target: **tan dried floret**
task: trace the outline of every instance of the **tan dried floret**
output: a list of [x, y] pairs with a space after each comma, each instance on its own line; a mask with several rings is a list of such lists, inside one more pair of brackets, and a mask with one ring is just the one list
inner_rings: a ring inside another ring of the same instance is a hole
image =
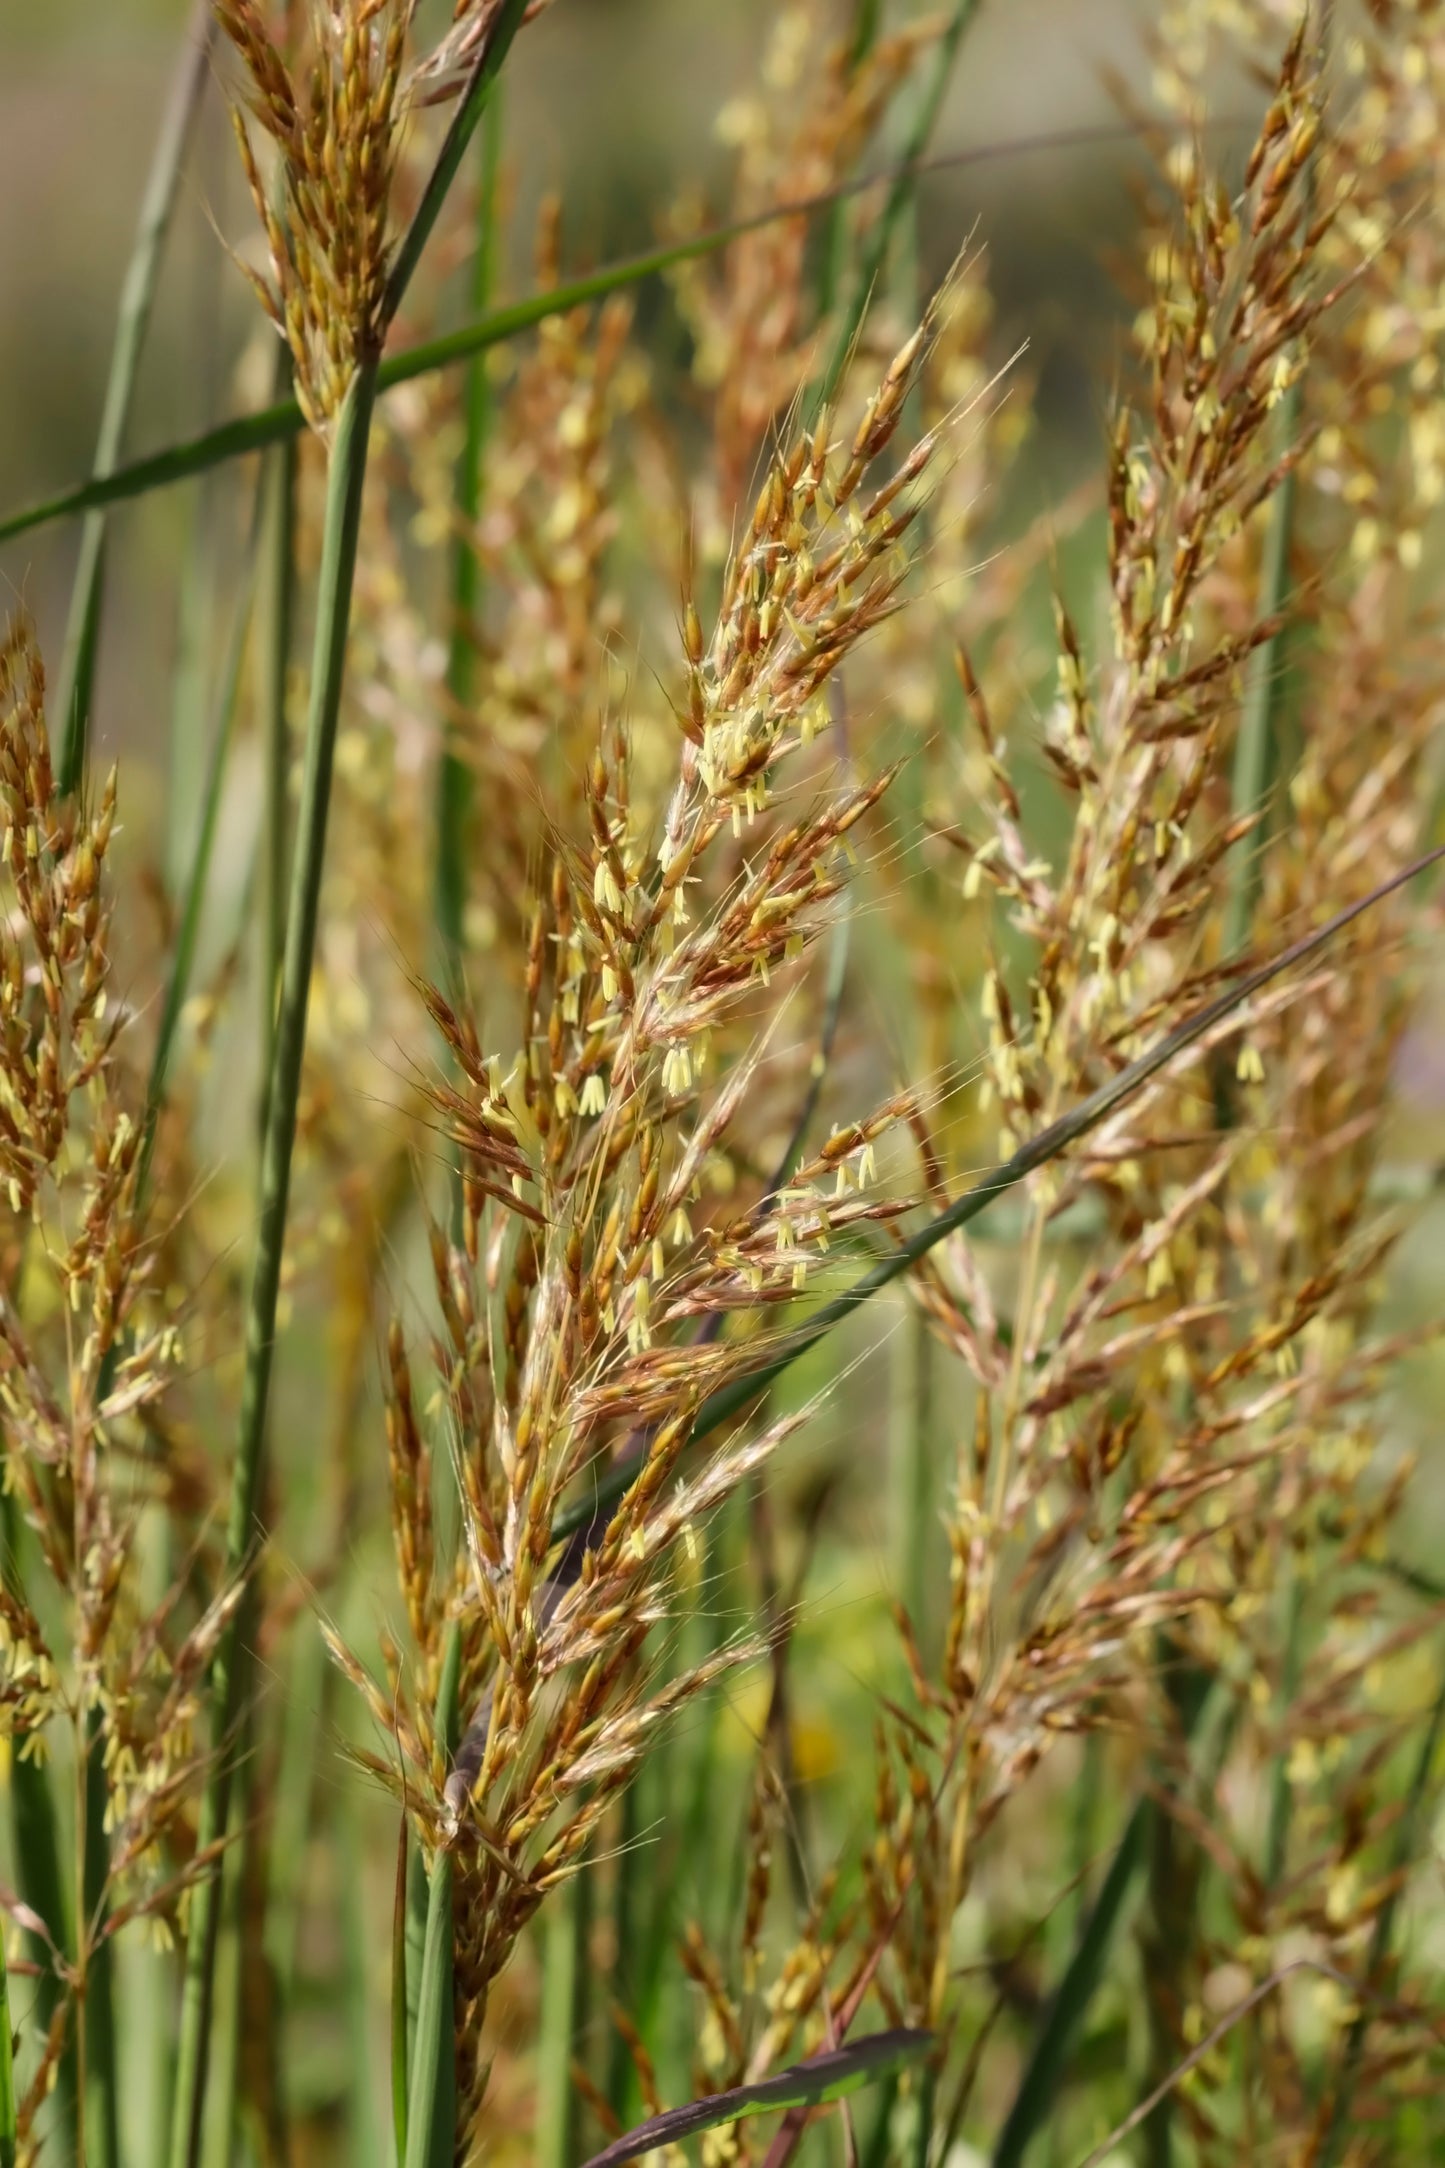
[[317, 7], [312, 11], [306, 57], [290, 67], [271, 36], [257, 0], [216, 0], [217, 18], [247, 71], [249, 118], [274, 148], [278, 170], [275, 190], [257, 162], [246, 114], [238, 108], [233, 117], [244, 169], [267, 243], [270, 279], [250, 274], [261, 303], [292, 351], [299, 399], [311, 425], [324, 433], [339, 411], [361, 359], [379, 352], [386, 328], [388, 279], [391, 265], [390, 197], [403, 116], [402, 69], [416, 0], [351, 0], [346, 8]]

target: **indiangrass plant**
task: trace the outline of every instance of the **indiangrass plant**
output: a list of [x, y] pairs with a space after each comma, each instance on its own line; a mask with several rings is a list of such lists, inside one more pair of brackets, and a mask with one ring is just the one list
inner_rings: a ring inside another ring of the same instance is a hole
[[[1413, 1409], [1436, 1375], [1432, 1134], [1399, 1079], [1428, 1065], [1445, 669], [1439, 630], [1445, 9], [1176, 0], [1153, 22], [1139, 218], [1113, 242], [1126, 308], [1086, 472], [1062, 475], [1044, 368], [1001, 336], [991, 236], [919, 193], [950, 96], [968, 98], [976, 6], [787, 4], [717, 100], [715, 165], [656, 205], [657, 249], [584, 276], [534, 101], [562, 80], [581, 0], [221, 0], [192, 21], [127, 280], [93, 483], [3, 522], [5, 534], [86, 512], [58, 711], [25, 614], [0, 645], [0, 1718], [3, 1782], [0, 2163], [615, 2162], [1142, 2163], [1427, 2161], [1445, 2144], [1436, 1862], [1442, 1685], [1438, 1440]], [[125, 686], [99, 599], [109, 505], [255, 453], [236, 485], [241, 568], [216, 598], [205, 790], [166, 896], [97, 734]], [[258, 302], [273, 406], [128, 468], [124, 438], [167, 227], [208, 100], [227, 103], [251, 227], [226, 239]]]

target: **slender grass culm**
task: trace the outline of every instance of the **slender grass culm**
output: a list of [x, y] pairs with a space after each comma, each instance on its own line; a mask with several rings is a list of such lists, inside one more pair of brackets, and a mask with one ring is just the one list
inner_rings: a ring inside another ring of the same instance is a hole
[[[252, 187], [269, 236], [276, 288], [261, 290], [290, 344], [303, 412], [327, 437], [327, 483], [303, 778], [287, 913], [260, 1180], [259, 1214], [227, 1547], [228, 1569], [241, 1574], [252, 1557], [302, 1058], [370, 430], [381, 346], [523, 10], [516, 0], [497, 11], [413, 220], [393, 258], [388, 242], [388, 191], [409, 8], [373, 6], [363, 12], [383, 25], [322, 33], [311, 89], [315, 102], [303, 121], [283, 63], [248, 0], [235, 0], [219, 17], [248, 67], [262, 127], [279, 143], [284, 166], [282, 226], [258, 177]], [[171, 2150], [172, 2168], [195, 2168], [200, 2140], [215, 1955], [218, 1883], [212, 1877], [199, 1890], [189, 1937]], [[202, 1851], [221, 1841], [229, 1808], [230, 1738], [241, 1705], [242, 1663], [238, 1608], [217, 1650], [209, 1678], [214, 1724], [213, 1762], [204, 1797], [199, 1835]], [[250, 175], [256, 175], [243, 122], [237, 130]]]
[[[900, 2168], [1424, 2164], [1445, 2148], [1437, 1827], [1445, 1736], [1438, 1441], [1439, 975], [1445, 534], [1445, 11], [1432, 0], [1174, 0], [1146, 23], [1149, 96], [1103, 127], [959, 152], [1002, 51], [1045, 73], [1009, 12], [967, 0], [798, 0], [719, 11], [554, 0], [177, 0], [177, 60], [126, 268], [90, 474], [0, 516], [6, 551], [69, 522], [75, 573], [61, 598], [17, 556], [0, 674], [0, 2168], [508, 2168], [671, 2162]], [[179, 220], [198, 205], [254, 308], [203, 434], [154, 435]], [[1028, 159], [1129, 161], [1132, 209], [1080, 190], [1125, 308], [1070, 297], [1067, 357], [1029, 254]], [[199, 474], [171, 744], [159, 746], [136, 631], [173, 541], [126, 508]], [[623, 254], [604, 184], [620, 111], [654, 229]]]

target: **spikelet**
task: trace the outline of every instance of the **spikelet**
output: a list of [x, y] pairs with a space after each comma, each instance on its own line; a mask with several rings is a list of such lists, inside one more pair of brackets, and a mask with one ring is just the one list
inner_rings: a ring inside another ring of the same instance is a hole
[[[249, 83], [246, 105], [232, 114], [243, 167], [267, 244], [270, 279], [250, 274], [262, 306], [292, 350], [298, 398], [311, 426], [323, 434], [338, 413], [361, 358], [379, 352], [385, 329], [387, 281], [391, 262], [390, 201], [402, 116], [402, 68], [415, 0], [352, 0], [344, 9], [317, 8], [312, 15], [309, 56], [292, 69], [273, 40], [256, 0], [217, 0], [217, 18], [245, 67]], [[275, 150], [280, 185], [274, 193], [258, 162], [249, 131], [254, 125]]]

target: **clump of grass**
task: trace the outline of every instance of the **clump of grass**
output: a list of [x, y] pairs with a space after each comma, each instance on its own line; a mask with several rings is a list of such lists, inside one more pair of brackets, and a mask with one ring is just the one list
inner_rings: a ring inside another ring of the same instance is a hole
[[[1435, 2138], [1431, 1949], [1408, 1938], [1438, 1761], [1438, 1603], [1401, 1549], [1422, 1480], [1385, 1393], [1427, 1347], [1383, 1290], [1404, 1218], [1385, 1198], [1399, 1052], [1418, 1001], [1441, 661], [1427, 590], [1439, 486], [1439, 224], [1429, 199], [1445, 65], [1431, 26], [1385, 3], [1353, 30], [1271, 6], [1171, 8], [1158, 24], [1159, 174], [1135, 248], [1143, 283], [1096, 480], [1030, 520], [1033, 379], [997, 345], [986, 253], [970, 239], [916, 308], [893, 249], [973, 15], [787, 7], [722, 109], [734, 227], [670, 206], [671, 345], [629, 295], [639, 267], [568, 281], [565, 205], [545, 197], [532, 242], [538, 300], [438, 334], [469, 253], [477, 310], [505, 291], [513, 172], [538, 152], [492, 105], [476, 174], [465, 150], [532, 5], [462, 0], [446, 25], [404, 0], [310, 7], [216, 0], [264, 268], [239, 248], [297, 398], [139, 476], [270, 446], [247, 562], [265, 609], [231, 609], [215, 760], [157, 1022], [113, 955], [117, 884], [140, 883], [112, 778], [55, 779], [36, 638], [21, 622], [0, 649], [0, 1122], [1, 1718], [17, 1867], [0, 2062], [0, 2157], [126, 2161], [132, 2073], [168, 2061], [171, 2162], [382, 2154], [381, 2020], [390, 1970], [391, 2132], [398, 2164], [628, 2156], [693, 2133], [707, 2162], [900, 2161], [1098, 2157], [1138, 2129], [1148, 2161], [1422, 2158]], [[198, 987], [215, 838], [251, 788], [233, 752], [253, 708], [264, 749], [262, 895]], [[240, 1245], [197, 1174], [242, 1158], [197, 1086], [258, 1034], [261, 1162]], [[1263, 88], [1251, 144], [1217, 158], [1201, 86], [1220, 36]], [[901, 1297], [919, 1406], [889, 1409], [873, 1345]], [[104, 1981], [143, 1926], [165, 1993], [110, 2002]], [[290, 628], [311, 616], [304, 740], [289, 778]], [[316, 2049], [316, 2010], [345, 2030], [345, 2071]], [[907, 1497], [873, 1441], [907, 1437]], [[416, 355], [382, 358], [404, 302]], [[353, 1691], [323, 1698], [320, 1641]]]

